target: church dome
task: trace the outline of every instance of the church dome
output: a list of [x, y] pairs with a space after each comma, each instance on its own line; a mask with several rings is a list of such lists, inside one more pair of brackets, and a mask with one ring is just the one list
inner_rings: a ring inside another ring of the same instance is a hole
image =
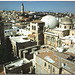
[[71, 20], [69, 16], [65, 16], [61, 21], [60, 23], [65, 24], [72, 24], [72, 18]]
[[47, 29], [47, 27], [52, 29], [56, 27], [58, 25], [58, 21], [54, 16], [48, 15], [46, 16], [45, 16], [40, 20], [44, 22], [45, 22], [45, 26]]

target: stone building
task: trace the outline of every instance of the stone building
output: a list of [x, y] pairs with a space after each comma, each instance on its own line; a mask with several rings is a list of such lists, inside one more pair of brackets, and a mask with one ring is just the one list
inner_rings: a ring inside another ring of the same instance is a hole
[[10, 29], [12, 29], [12, 23], [10, 22], [4, 22], [4, 28], [5, 30]]
[[75, 36], [75, 31], [74, 33], [75, 29], [73, 29], [74, 26], [72, 20], [69, 16], [65, 16], [64, 19], [63, 17], [59, 23], [59, 27], [57, 24], [57, 20], [52, 16], [50, 16], [48, 15], [44, 17], [40, 20], [46, 23], [45, 24], [44, 29], [45, 27], [44, 34], [44, 44], [50, 46], [55, 47], [53, 48], [60, 47], [64, 48], [62, 47], [66, 45], [70, 47], [71, 45], [75, 44], [74, 39], [75, 39], [74, 34]]
[[[57, 34], [56, 33], [48, 32], [44, 32], [44, 45], [47, 45], [57, 47], [58, 45], [58, 43], [59, 39], [58, 41], [59, 38]], [[60, 45], [61, 45], [61, 44], [60, 43]]]
[[44, 43], [44, 22], [43, 22], [39, 20], [34, 20], [36, 21], [32, 21], [30, 24], [30, 32], [33, 33], [28, 35], [29, 39], [34, 40], [36, 41], [38, 46], [45, 44]]
[[35, 73], [38, 74], [75, 74], [75, 67], [74, 69], [75, 65], [74, 62], [69, 60], [68, 58], [72, 57], [71, 56], [66, 54], [57, 52], [48, 48], [45, 48], [41, 49], [39, 51], [35, 52], [34, 56], [35, 64]]
[[14, 53], [14, 56], [19, 56], [19, 49], [23, 49], [27, 47], [36, 45], [37, 43], [34, 41], [30, 41], [30, 38], [29, 40], [27, 36], [17, 36], [15, 37], [10, 37], [10, 40], [12, 45], [12, 49]]
[[69, 16], [65, 16], [61, 21], [59, 25], [59, 28], [66, 29], [68, 30], [73, 29], [73, 25], [74, 26], [72, 22], [72, 20]]
[[32, 67], [32, 62], [24, 58], [25, 59], [19, 59], [21, 60], [14, 61], [8, 64], [5, 64], [6, 69], [5, 67], [5, 69], [7, 74], [29, 74], [30, 70], [31, 65]]
[[71, 36], [75, 36], [75, 29], [71, 29], [73, 30], [70, 30], [70, 34]]
[[35, 51], [36, 51], [40, 48], [36, 45], [28, 47], [27, 47], [23, 49], [20, 49], [19, 52], [19, 57], [21, 58], [25, 58], [29, 60], [33, 59], [33, 55]]

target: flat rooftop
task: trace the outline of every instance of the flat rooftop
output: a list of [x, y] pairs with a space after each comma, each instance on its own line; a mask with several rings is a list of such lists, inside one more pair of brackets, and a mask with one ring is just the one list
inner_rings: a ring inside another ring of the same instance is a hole
[[40, 20], [37, 20], [33, 21], [30, 22], [34, 23], [44, 23], [44, 22]]
[[24, 64], [31, 62], [25, 58], [23, 59], [11, 62], [10, 64], [6, 65], [6, 67], [8, 70], [12, 70], [23, 65]]
[[68, 35], [70, 36], [60, 37], [62, 39], [73, 40], [71, 41], [75, 43], [75, 36], [74, 36]]
[[60, 31], [66, 31], [67, 29], [56, 28], [53, 30]]
[[60, 57], [62, 59], [62, 63], [60, 64], [64, 64], [65, 62], [66, 66], [62, 66], [64, 70], [65, 69], [68, 70], [68, 71], [73, 73], [74, 75], [75, 73], [75, 63], [67, 59], [68, 58], [71, 56], [63, 53], [62, 53], [51, 50], [47, 48], [43, 48], [45, 49], [42, 49], [38, 51], [36, 51], [40, 53], [36, 54], [37, 56], [48, 62], [52, 64], [58, 68], [60, 68], [59, 64], [60, 66], [59, 59]]
[[58, 34], [51, 32], [43, 32], [46, 34], [57, 36], [58, 36]]
[[14, 37], [10, 37], [10, 39], [14, 41], [19, 43], [28, 42], [31, 40], [27, 38], [29, 37], [27, 36], [18, 36]]

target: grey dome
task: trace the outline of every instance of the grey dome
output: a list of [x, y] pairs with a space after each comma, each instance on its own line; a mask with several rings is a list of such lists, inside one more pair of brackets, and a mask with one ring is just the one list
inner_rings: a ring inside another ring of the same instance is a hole
[[53, 16], [49, 15], [45, 16], [40, 20], [44, 22], [45, 22], [45, 27], [48, 28], [46, 27], [53, 29], [51, 28], [55, 28], [58, 24], [58, 20]]
[[72, 18], [71, 20], [69, 16], [65, 16], [61, 21], [60, 23], [65, 24], [72, 24]]

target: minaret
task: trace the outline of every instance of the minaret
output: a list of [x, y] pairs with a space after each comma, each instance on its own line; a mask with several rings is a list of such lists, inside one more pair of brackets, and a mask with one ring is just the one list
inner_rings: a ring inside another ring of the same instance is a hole
[[21, 11], [22, 16], [24, 13], [24, 6], [22, 2]]

